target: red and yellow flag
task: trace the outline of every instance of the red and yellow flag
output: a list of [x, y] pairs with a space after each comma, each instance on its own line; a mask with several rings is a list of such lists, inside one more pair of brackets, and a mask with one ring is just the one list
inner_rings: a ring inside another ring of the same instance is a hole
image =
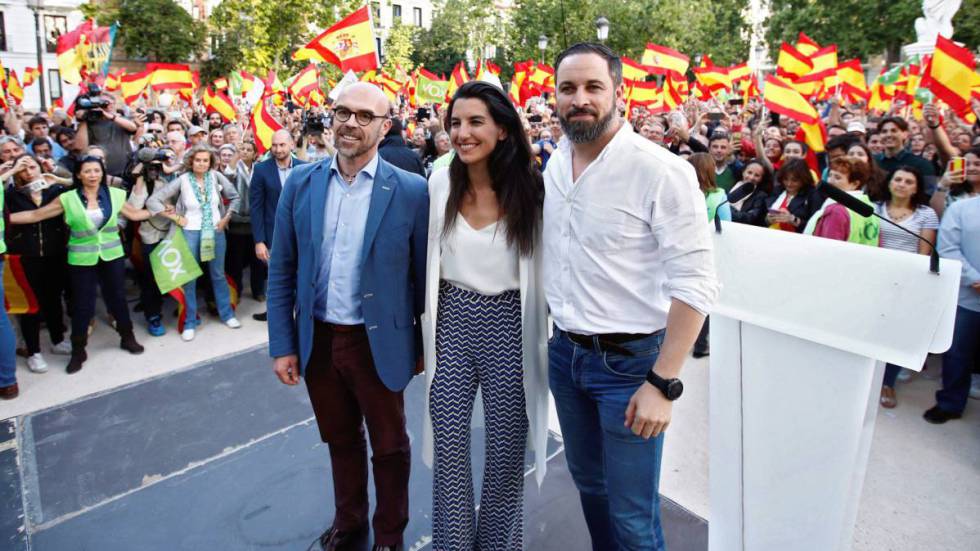
[[150, 87], [157, 91], [164, 90], [181, 90], [190, 89], [192, 92], [196, 87], [194, 75], [189, 66], [184, 64], [158, 63], [147, 63], [147, 70], [150, 74], [150, 79], [149, 83]]
[[137, 101], [149, 84], [151, 75], [150, 71], [144, 71], [136, 74], [127, 74], [120, 77], [120, 88], [123, 99], [127, 104], [132, 104]]
[[530, 82], [539, 93], [553, 93], [555, 90], [555, 71], [551, 66], [544, 64], [538, 64], [530, 76]]
[[267, 111], [265, 100], [260, 100], [256, 105], [251, 115], [251, 126], [255, 139], [256, 148], [259, 154], [264, 154], [271, 146], [273, 134], [283, 126]]
[[27, 67], [24, 69], [23, 80], [23, 87], [28, 87], [32, 85], [37, 79], [41, 72], [35, 67]]
[[24, 97], [24, 91], [18, 79], [15, 71], [11, 69], [7, 84], [7, 95], [12, 98], [15, 104], [21, 104]]
[[794, 119], [802, 123], [805, 122], [814, 124], [819, 121], [819, 116], [815, 108], [790, 84], [769, 74], [765, 79], [764, 100], [765, 105], [769, 110]]
[[791, 45], [783, 41], [777, 60], [777, 76], [790, 79], [795, 79], [808, 74], [813, 70], [813, 64], [808, 57]]
[[638, 105], [648, 107], [663, 103], [659, 88], [656, 82], [652, 81], [648, 82], [634, 82], [629, 89], [627, 99], [632, 105]]
[[465, 68], [464, 62], [460, 61], [454, 68], [449, 78], [449, 82], [446, 95], [447, 101], [452, 98], [453, 95], [457, 89], [470, 80], [467, 72]]
[[626, 56], [621, 56], [622, 68], [622, 76], [627, 85], [631, 85], [633, 82], [644, 81], [649, 74], [649, 72], [645, 66], [638, 62]]
[[289, 80], [288, 90], [294, 101], [298, 102], [308, 97], [311, 92], [319, 87], [319, 76], [317, 68], [314, 64], [310, 64], [303, 69]]
[[223, 92], [219, 90], [216, 91], [209, 87], [205, 89], [202, 100], [208, 113], [213, 112], [219, 113], [226, 122], [234, 122], [237, 118], [237, 111], [231, 99]]
[[752, 71], [746, 61], [740, 64], [728, 67], [728, 75], [732, 83], [734, 84], [744, 80], [748, 80], [752, 74]]
[[22, 267], [20, 255], [8, 254], [3, 265], [3, 277], [5, 309], [8, 314], [30, 314], [37, 313], [39, 309], [39, 304]]
[[327, 62], [337, 66], [343, 72], [350, 70], [357, 72], [380, 68], [380, 64], [373, 29], [370, 7], [366, 4], [361, 8], [355, 11], [324, 31], [305, 46], [292, 55], [294, 60], [312, 59]]
[[697, 81], [703, 89], [713, 94], [721, 90], [730, 91], [732, 88], [732, 81], [727, 67], [711, 66], [699, 67], [692, 69]]
[[811, 56], [819, 50], [821, 49], [820, 45], [815, 41], [800, 30], [795, 48], [805, 56]]
[[837, 65], [837, 77], [840, 83], [841, 88], [841, 92], [853, 102], [860, 100], [867, 101], [870, 97], [870, 92], [868, 88], [864, 72], [859, 59], [853, 59]]
[[645, 66], [650, 73], [655, 74], [666, 74], [672, 71], [683, 75], [687, 70], [689, 66], [690, 58], [682, 53], [667, 47], [654, 44], [648, 43], [639, 63]]
[[121, 69], [116, 72], [107, 74], [105, 82], [105, 86], [106, 90], [112, 92], [119, 91], [121, 88], [121, 79], [126, 73], [126, 69]]
[[971, 51], [957, 45], [951, 40], [939, 35], [930, 65], [928, 73], [922, 81], [922, 86], [927, 88], [934, 93], [937, 98], [945, 102], [957, 113], [964, 116], [970, 113], [970, 103], [972, 90], [980, 84], [980, 76], [975, 71], [975, 64], [974, 57]]

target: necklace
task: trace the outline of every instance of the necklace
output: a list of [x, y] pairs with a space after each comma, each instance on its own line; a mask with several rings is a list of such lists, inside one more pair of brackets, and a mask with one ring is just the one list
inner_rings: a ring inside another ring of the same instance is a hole
[[914, 210], [904, 207], [892, 207], [890, 204], [887, 208], [887, 212], [890, 219], [897, 222], [901, 221], [909, 217], [913, 214]]

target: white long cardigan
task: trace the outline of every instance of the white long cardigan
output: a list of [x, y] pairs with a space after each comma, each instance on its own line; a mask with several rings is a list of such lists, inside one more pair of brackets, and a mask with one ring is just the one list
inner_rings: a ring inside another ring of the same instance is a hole
[[[547, 307], [542, 282], [540, 244], [539, 238], [531, 258], [521, 256], [519, 263], [520, 293], [523, 349], [523, 375], [529, 430], [528, 439], [535, 456], [535, 478], [539, 486], [543, 481], [546, 469], [548, 430], [548, 359], [547, 346], [548, 326]], [[437, 320], [441, 257], [441, 236], [444, 226], [445, 208], [449, 194], [449, 169], [445, 168], [434, 172], [429, 181], [430, 202], [426, 272], [425, 310], [422, 316], [422, 330], [426, 383], [424, 415], [423, 460], [430, 468], [433, 463], [433, 434], [429, 406], [429, 395], [436, 368], [436, 350], [435, 339]], [[481, 412], [474, 410], [474, 418], [479, 418]]]

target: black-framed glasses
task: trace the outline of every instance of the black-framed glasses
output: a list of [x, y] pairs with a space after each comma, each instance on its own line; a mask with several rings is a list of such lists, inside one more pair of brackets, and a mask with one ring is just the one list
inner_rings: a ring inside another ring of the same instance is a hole
[[376, 115], [369, 111], [361, 111], [355, 112], [343, 107], [338, 107], [333, 110], [334, 117], [340, 122], [347, 122], [351, 117], [353, 115], [360, 126], [366, 126], [370, 124], [376, 119], [384, 119], [388, 118], [388, 114], [382, 115]]

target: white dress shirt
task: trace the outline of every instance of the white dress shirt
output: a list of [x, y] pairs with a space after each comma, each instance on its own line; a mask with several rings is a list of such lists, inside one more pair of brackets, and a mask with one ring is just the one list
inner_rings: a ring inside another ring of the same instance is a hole
[[700, 191], [695, 171], [688, 162], [633, 132], [625, 123], [598, 156], [573, 182], [571, 142], [564, 138], [549, 161], [544, 175], [543, 270], [546, 298], [554, 321], [561, 330], [586, 335], [616, 333], [648, 334], [665, 328], [671, 299], [677, 299], [706, 315], [718, 294], [704, 194]]

